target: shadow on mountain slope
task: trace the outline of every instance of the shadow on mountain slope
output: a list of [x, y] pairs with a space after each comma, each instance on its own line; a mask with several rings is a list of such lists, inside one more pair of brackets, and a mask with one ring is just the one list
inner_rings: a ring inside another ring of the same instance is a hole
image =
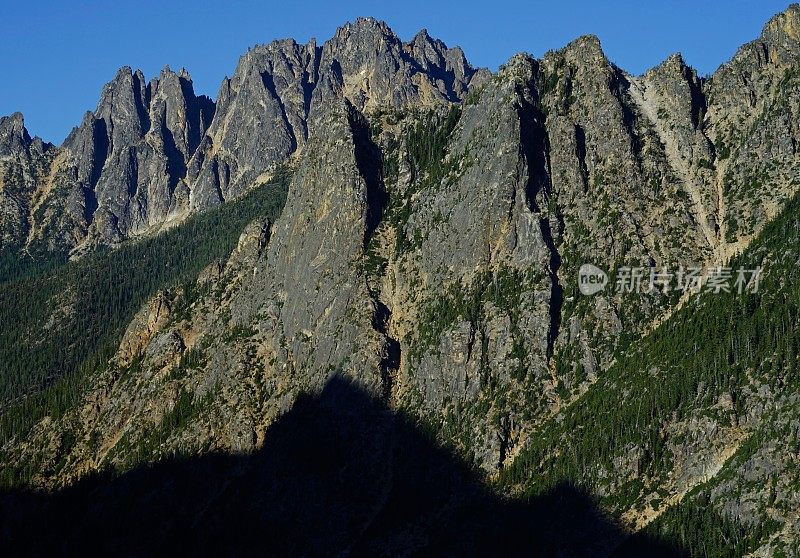
[[[475, 556], [508, 555], [541, 556], [602, 556], [625, 537], [622, 531], [601, 513], [590, 496], [566, 484], [532, 503], [509, 502], [490, 491], [464, 462], [439, 446], [404, 418], [387, 410], [382, 404], [348, 381], [336, 376], [319, 395], [302, 397], [268, 432], [263, 447], [253, 455], [209, 454], [193, 458], [169, 460], [118, 475], [95, 475], [52, 495], [19, 490], [0, 495], [0, 552], [5, 555], [101, 553], [105, 555], [151, 555], [177, 551], [184, 554], [299, 556], [394, 556], [398, 555]], [[667, 550], [647, 547], [647, 555], [669, 555]]]

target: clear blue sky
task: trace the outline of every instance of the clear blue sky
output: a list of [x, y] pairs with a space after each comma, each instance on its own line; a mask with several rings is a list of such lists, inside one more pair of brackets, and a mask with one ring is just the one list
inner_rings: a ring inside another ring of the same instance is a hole
[[789, 5], [788, 0], [668, 1], [533, 0], [436, 2], [432, 0], [397, 0], [390, 2], [345, 1], [305, 2], [286, 0], [278, 2], [233, 1], [197, 2], [138, 0], [96, 1], [0, 0], [0, 115], [23, 111], [30, 133], [59, 144], [86, 111], [94, 109], [101, 88], [123, 64], [142, 69], [149, 80], [167, 63], [175, 70], [185, 66], [192, 75], [196, 91], [215, 97], [223, 76], [232, 74], [239, 56], [251, 45], [289, 36], [303, 42], [314, 36], [321, 42], [331, 37], [338, 26], [363, 14], [386, 20], [403, 40], [409, 39], [422, 27], [451, 46], [460, 44], [473, 64], [494, 69], [516, 52], [525, 51], [540, 57], [546, 50], [558, 48], [580, 35], [590, 33], [598, 35], [609, 58], [632, 74], [640, 73], [677, 51], [702, 73], [709, 73], [732, 56], [739, 45], [757, 37], [766, 20]]

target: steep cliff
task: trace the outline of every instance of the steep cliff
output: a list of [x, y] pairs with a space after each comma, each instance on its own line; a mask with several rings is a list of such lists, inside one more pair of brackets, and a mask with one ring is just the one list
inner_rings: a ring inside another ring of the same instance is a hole
[[[27, 313], [10, 308], [0, 316], [2, 349], [14, 378], [3, 383], [2, 461], [5, 485], [62, 488], [101, 470], [121, 474], [148, 463], [215, 452], [256, 454], [270, 444], [272, 428], [309, 394], [316, 398], [332, 382], [350, 384], [379, 406], [379, 446], [395, 456], [394, 429], [413, 423], [463, 459], [507, 496], [543, 497], [566, 481], [591, 491], [624, 529], [601, 540], [597, 552], [609, 553], [633, 530], [632, 545], [650, 536], [693, 546], [705, 536], [751, 537], [735, 549], [770, 553], [796, 539], [796, 313], [793, 280], [799, 131], [796, 126], [800, 7], [793, 5], [709, 78], [701, 78], [677, 53], [639, 77], [630, 75], [607, 59], [596, 36], [584, 36], [540, 59], [516, 54], [494, 75], [470, 66], [463, 54], [422, 32], [402, 42], [384, 23], [365, 17], [343, 27], [321, 46], [284, 40], [251, 48], [213, 101], [194, 95], [188, 75], [165, 70], [152, 82], [124, 68], [104, 90], [99, 104], [59, 149], [30, 138], [18, 114], [0, 121], [2, 248], [81, 255], [64, 267], [6, 281], [3, 286]], [[135, 261], [170, 233], [183, 243], [203, 229], [202, 247], [146, 282], [119, 287], [134, 294], [95, 309], [81, 293], [82, 278], [105, 277], [115, 253]], [[766, 266], [764, 293], [685, 293], [675, 288], [677, 269]], [[375, 533], [401, 481], [379, 466], [363, 532], [396, 549]], [[607, 272], [609, 285], [590, 297], [579, 292], [578, 271], [587, 262]], [[617, 288], [616, 273], [640, 267], [641, 290]], [[66, 335], [87, 322], [103, 344]], [[201, 224], [224, 221], [224, 243]], [[76, 318], [102, 309], [112, 325]], [[695, 540], [679, 529], [699, 516]], [[664, 272], [673, 281], [669, 290], [655, 280]]]

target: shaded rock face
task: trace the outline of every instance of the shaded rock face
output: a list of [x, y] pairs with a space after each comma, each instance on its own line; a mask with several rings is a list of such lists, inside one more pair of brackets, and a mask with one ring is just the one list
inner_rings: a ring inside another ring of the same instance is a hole
[[[505, 468], [537, 433], [537, 428], [589, 391], [614, 360], [622, 336], [637, 340], [681, 303], [656, 289], [640, 296], [615, 292], [614, 270], [637, 265], [647, 270], [721, 264], [748, 241], [797, 189], [797, 79], [799, 8], [793, 7], [769, 23], [760, 39], [742, 49], [710, 79], [700, 78], [677, 54], [641, 76], [631, 76], [609, 62], [595, 37], [582, 37], [539, 60], [517, 54], [494, 76], [472, 69], [459, 49], [449, 49], [423, 32], [404, 44], [383, 23], [364, 18], [342, 28], [322, 47], [279, 40], [243, 55], [232, 78], [224, 80], [216, 104], [189, 94], [188, 77], [167, 72], [146, 86], [141, 74], [122, 71], [54, 158], [44, 188], [29, 181], [43, 201], [32, 222], [52, 223], [44, 237], [31, 226], [31, 237], [70, 246], [116, 242], [188, 211], [209, 209], [269, 179], [283, 162], [294, 172], [281, 218], [250, 223], [229, 259], [198, 277], [201, 294], [188, 303], [175, 288], [159, 295], [134, 318], [109, 369], [99, 375], [81, 404], [53, 422], [41, 421], [26, 441], [13, 440], [4, 450], [17, 467], [43, 458], [36, 485], [68, 484], [88, 471], [125, 466], [140, 456], [132, 449], [145, 442], [184, 393], [200, 408], [181, 428], [167, 433], [149, 457], [157, 460], [172, 451], [255, 451], [263, 445], [270, 425], [292, 406], [299, 393], [318, 390], [335, 375], [347, 378], [392, 411], [400, 410], [435, 427], [437, 434], [489, 474]], [[685, 488], [739, 437], [715, 437], [717, 425], [709, 420], [664, 425], [665, 431], [701, 430], [706, 434], [674, 450]], [[2, 120], [0, 143], [4, 159], [26, 161], [41, 150], [14, 118]], [[583, 263], [595, 264], [610, 273], [611, 285], [591, 298], [578, 294], [577, 273]], [[638, 474], [639, 447], [612, 463], [619, 476]], [[62, 432], [71, 432], [76, 443], [66, 455], [58, 449]], [[201, 363], [191, 369], [179, 366], [186, 354]], [[170, 311], [186, 303], [192, 311], [175, 318]]]
[[[625, 534], [622, 528], [605, 516], [588, 493], [564, 483], [529, 503], [510, 502], [487, 489], [466, 463], [435, 443], [407, 419], [392, 414], [380, 401], [344, 378], [334, 377], [321, 390], [303, 396], [268, 430], [262, 449], [249, 455], [210, 454], [200, 457], [171, 459], [118, 476], [94, 475], [59, 493], [16, 491], [0, 491], [0, 508], [4, 536], [0, 546], [7, 554], [48, 554], [64, 550], [106, 550], [128, 555], [187, 551], [200, 555], [213, 554], [323, 555], [396, 556], [413, 551], [421, 555], [490, 556], [501, 546], [505, 556], [552, 555], [564, 556], [609, 555]], [[44, 534], [34, 526], [45, 518], [54, 526]], [[643, 547], [652, 555], [663, 546], [649, 540]], [[77, 518], [66, 527], [63, 517]]]

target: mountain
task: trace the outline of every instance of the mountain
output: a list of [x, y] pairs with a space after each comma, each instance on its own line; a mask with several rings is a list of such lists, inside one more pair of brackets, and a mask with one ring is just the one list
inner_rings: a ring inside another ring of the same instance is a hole
[[[96, 511], [80, 529], [110, 533], [104, 548], [127, 548], [127, 534], [103, 528], [106, 510], [145, 506], [139, 494], [152, 494], [186, 476], [212, 480], [210, 492], [189, 480], [162, 502], [175, 521], [128, 554], [160, 550], [173, 533], [254, 537], [260, 528], [272, 533], [264, 540], [240, 539], [235, 548], [314, 554], [330, 549], [369, 554], [444, 552], [458, 541], [459, 524], [509, 539], [509, 526], [532, 535], [513, 540], [570, 555], [710, 554], [724, 556], [789, 554], [797, 548], [797, 312], [796, 271], [800, 57], [800, 5], [791, 5], [710, 77], [701, 77], [677, 54], [638, 77], [609, 61], [596, 37], [586, 36], [540, 58], [516, 54], [495, 74], [470, 66], [463, 53], [421, 32], [405, 43], [384, 23], [366, 17], [346, 25], [322, 46], [282, 40], [248, 50], [214, 101], [194, 94], [188, 73], [164, 69], [156, 80], [124, 67], [102, 92], [100, 102], [59, 148], [29, 137], [19, 114], [0, 120], [0, 281], [0, 426], [4, 516], [24, 510], [4, 531], [17, 552], [37, 537], [25, 526], [58, 510], [69, 516], [91, 498]], [[660, 274], [697, 267], [709, 272], [764, 269], [759, 289], [617, 289], [616, 278], [639, 267], [643, 285]], [[579, 271], [588, 262], [606, 272], [611, 284], [590, 297], [580, 292]], [[238, 505], [253, 512], [228, 525], [209, 519]], [[54, 533], [36, 542], [45, 551], [76, 537]], [[464, 490], [434, 491], [452, 475], [463, 478]], [[484, 539], [458, 548], [479, 555], [493, 552]], [[310, 526], [309, 540], [300, 540], [295, 521]], [[351, 487], [361, 475], [364, 493]]]
[[[0, 249], [7, 247], [80, 253], [93, 247], [116, 245], [126, 239], [154, 232], [194, 211], [212, 207], [242, 194], [246, 189], [263, 181], [272, 168], [303, 149], [317, 109], [334, 99], [349, 98], [359, 109], [392, 108], [462, 101], [469, 86], [487, 79], [488, 71], [472, 69], [459, 48], [450, 49], [421, 31], [410, 43], [402, 43], [386, 24], [367, 17], [341, 28], [335, 37], [319, 48], [314, 41], [302, 46], [289, 39], [256, 46], [241, 58], [232, 78], [224, 78], [216, 101], [194, 94], [191, 78], [184, 68], [177, 74], [165, 66], [159, 76], [147, 82], [142, 73], [124, 66], [104, 88], [97, 106], [49, 157], [35, 182], [28, 182], [18, 195], [27, 203], [18, 211], [20, 225], [3, 237]], [[18, 115], [13, 117], [16, 128], [7, 132], [17, 149], [26, 150], [30, 141]], [[32, 172], [29, 160], [16, 162], [13, 172]]]

